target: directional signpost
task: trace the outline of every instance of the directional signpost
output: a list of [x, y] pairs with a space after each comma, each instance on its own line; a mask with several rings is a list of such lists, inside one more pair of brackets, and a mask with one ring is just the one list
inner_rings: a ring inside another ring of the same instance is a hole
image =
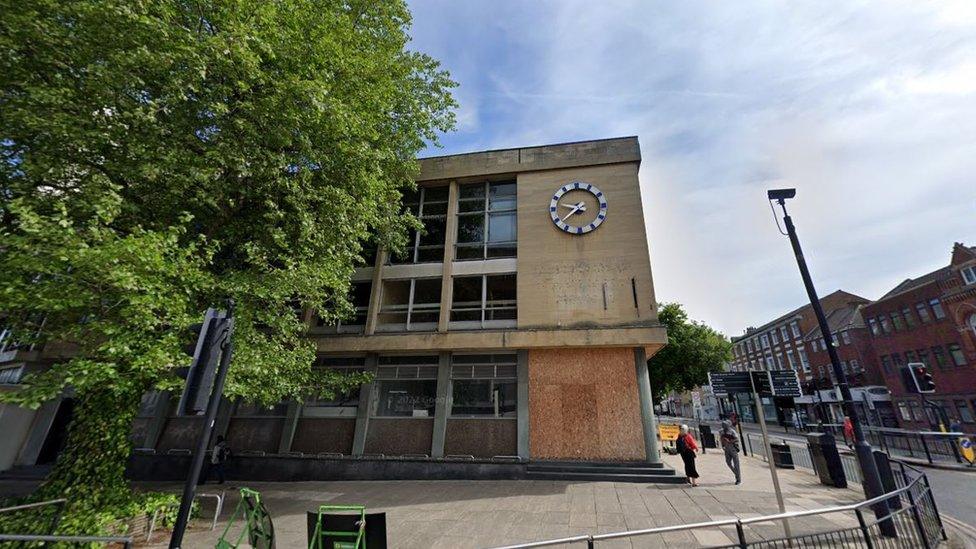
[[[778, 504], [781, 512], [786, 513], [785, 504], [780, 487], [768, 434], [761, 399], [763, 397], [798, 397], [803, 395], [796, 372], [792, 370], [781, 370], [769, 371], [762, 370], [747, 372], [729, 372], [709, 374], [709, 379], [714, 395], [729, 395], [737, 393], [752, 393], [762, 433], [764, 446]], [[789, 521], [783, 519], [784, 529], [788, 538], [790, 534]]]

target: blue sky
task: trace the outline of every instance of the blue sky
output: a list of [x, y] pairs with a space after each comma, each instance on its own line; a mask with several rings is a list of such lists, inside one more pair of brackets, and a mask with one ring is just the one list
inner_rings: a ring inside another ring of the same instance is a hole
[[820, 294], [840, 288], [874, 299], [905, 278], [920, 275], [947, 263], [953, 241], [976, 243], [976, 1], [907, 2], [728, 2], [411, 0], [414, 19], [412, 48], [435, 56], [459, 83], [458, 131], [443, 137], [440, 154], [628, 135], [639, 135], [642, 149], [641, 181], [657, 300], [683, 302], [692, 316], [734, 336], [806, 301], [787, 239], [777, 232], [764, 190], [788, 185], [799, 190], [790, 207]]

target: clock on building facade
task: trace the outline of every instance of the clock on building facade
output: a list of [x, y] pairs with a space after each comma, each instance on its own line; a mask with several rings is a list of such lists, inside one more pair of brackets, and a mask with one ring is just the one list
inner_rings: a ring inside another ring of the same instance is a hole
[[591, 232], [600, 226], [607, 217], [607, 202], [606, 197], [598, 187], [589, 183], [579, 181], [575, 181], [558, 188], [554, 194], [549, 207], [551, 219], [558, 228], [570, 234], [581, 235]]

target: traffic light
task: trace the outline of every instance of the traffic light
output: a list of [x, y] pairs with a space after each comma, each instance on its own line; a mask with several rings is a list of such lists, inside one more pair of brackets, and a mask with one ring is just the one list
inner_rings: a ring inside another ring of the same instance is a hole
[[926, 394], [935, 392], [935, 385], [933, 377], [929, 372], [927, 366], [922, 363], [913, 363], [908, 365], [910, 374], [918, 393]]
[[192, 342], [183, 350], [192, 357], [189, 368], [185, 369], [186, 383], [178, 407], [177, 415], [190, 416], [202, 415], [206, 410], [221, 354], [221, 345], [223, 341], [221, 334], [228, 320], [223, 313], [209, 308], [202, 324], [191, 325], [188, 329], [187, 339]]

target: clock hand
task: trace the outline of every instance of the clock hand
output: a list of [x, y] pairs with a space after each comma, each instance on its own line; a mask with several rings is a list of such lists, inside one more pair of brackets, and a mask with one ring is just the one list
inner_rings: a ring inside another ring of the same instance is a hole
[[564, 222], [570, 217], [578, 211], [580, 210], [582, 204], [578, 204], [573, 207], [573, 209], [564, 217], [563, 217], [561, 221]]

